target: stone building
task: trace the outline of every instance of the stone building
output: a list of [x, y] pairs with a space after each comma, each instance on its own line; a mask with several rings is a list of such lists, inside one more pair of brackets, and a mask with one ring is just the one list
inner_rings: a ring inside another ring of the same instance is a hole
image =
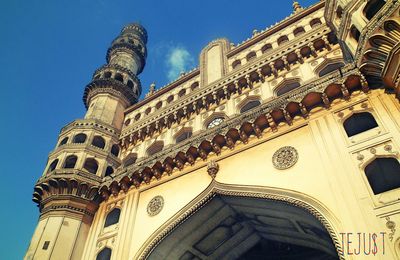
[[[400, 1], [392, 0], [325, 0], [304, 9], [295, 1], [293, 13], [278, 23], [262, 31], [254, 31], [251, 38], [237, 45], [230, 43], [228, 39], [217, 39], [205, 46], [199, 57], [199, 67], [182, 75], [175, 81], [159, 89], [152, 85], [144, 100], [139, 100], [142, 89], [138, 75], [144, 70], [147, 53], [147, 31], [137, 23], [126, 25], [107, 50], [107, 63], [94, 72], [92, 80], [85, 88], [83, 99], [87, 112], [84, 118], [73, 121], [62, 129], [43, 173], [34, 187], [33, 201], [39, 205], [40, 217], [25, 259], [261, 259], [273, 259], [366, 259], [368, 253], [376, 259], [400, 259], [400, 201], [400, 94], [399, 79], [400, 31]], [[372, 238], [375, 244], [372, 249], [361, 242]]]

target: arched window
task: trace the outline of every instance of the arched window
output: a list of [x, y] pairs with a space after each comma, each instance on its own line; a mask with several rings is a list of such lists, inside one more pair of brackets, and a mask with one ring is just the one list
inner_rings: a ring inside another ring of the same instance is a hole
[[374, 193], [375, 194], [379, 194], [393, 189], [400, 188], [400, 165], [398, 160], [394, 158], [377, 158], [366, 166], [364, 170], [369, 183]]
[[151, 156], [159, 152], [163, 149], [164, 146], [163, 141], [157, 141], [155, 142], [154, 142], [151, 146], [147, 148], [147, 155], [150, 156]]
[[102, 149], [104, 149], [105, 145], [105, 141], [104, 138], [103, 138], [100, 136], [96, 136], [93, 138], [92, 145]]
[[350, 33], [351, 37], [357, 41], [358, 43], [361, 34], [360, 33], [360, 32], [353, 24], [350, 29]]
[[263, 54], [272, 49], [272, 45], [268, 43], [269, 44], [265, 44], [261, 49], [261, 50]]
[[232, 68], [234, 69], [238, 68], [241, 64], [241, 61], [239, 60], [235, 60], [232, 64]]
[[110, 176], [113, 172], [114, 174], [114, 170], [112, 166], [108, 166], [106, 169], [105, 176]]
[[343, 125], [346, 132], [348, 136], [349, 137], [353, 136], [371, 129], [372, 129], [379, 126], [378, 125], [372, 114], [368, 112], [363, 112], [359, 113], [355, 113], [344, 121]]
[[104, 249], [99, 252], [96, 258], [96, 260], [109, 260], [111, 259], [111, 255], [112, 251], [110, 248], [106, 247]]
[[246, 56], [246, 60], [249, 61], [255, 58], [256, 58], [256, 53], [253, 51], [252, 51]]
[[64, 168], [74, 168], [77, 160], [77, 156], [73, 155], [71, 155], [67, 157], [65, 161]]
[[191, 89], [192, 91], [197, 88], [199, 87], [199, 83], [197, 81], [195, 82], [191, 85]]
[[241, 113], [243, 113], [250, 110], [251, 109], [260, 105], [261, 104], [259, 100], [252, 100], [248, 102], [243, 106], [241, 107], [240, 112]]
[[380, 9], [384, 6], [386, 2], [382, 0], [372, 0], [368, 2], [363, 11], [363, 12], [365, 16], [368, 20], [371, 20]]
[[215, 127], [219, 125], [224, 121], [224, 117], [216, 117], [218, 118], [214, 118], [211, 122], [207, 124], [207, 128], [209, 129]]
[[48, 168], [48, 172], [47, 170], [48, 173], [54, 171], [57, 165], [59, 160], [57, 159], [53, 160], [53, 161]]
[[167, 103], [171, 103], [174, 99], [174, 96], [172, 95], [167, 98]]
[[156, 104], [155, 108], [156, 106], [156, 109], [160, 109], [162, 106], [162, 101], [160, 101]]
[[192, 136], [192, 132], [191, 129], [183, 129], [183, 132], [182, 130], [180, 134], [179, 132], [177, 136], [176, 134], [176, 143], [182, 142], [183, 141], [191, 137]]
[[344, 63], [340, 62], [336, 62], [338, 63], [331, 63], [325, 66], [319, 73], [319, 77], [321, 77], [330, 73], [331, 72], [335, 71], [344, 66]]
[[105, 222], [104, 227], [107, 227], [115, 224], [118, 223], [120, 216], [120, 212], [122, 211], [118, 208], [114, 208], [113, 210], [109, 212], [106, 218]]
[[151, 111], [151, 107], [149, 107], [145, 110], [145, 114], [148, 115]]
[[63, 138], [59, 144], [59, 146], [61, 146], [67, 143], [67, 142], [69, 138], [68, 137], [64, 137], [66, 138]]
[[88, 158], [88, 160], [87, 158], [84, 164], [84, 169], [85, 169], [89, 172], [93, 174], [97, 174], [96, 173], [98, 169], [98, 164], [96, 160], [92, 158]]
[[288, 37], [286, 35], [282, 35], [284, 36], [279, 37], [277, 41], [278, 45], [282, 45], [284, 43], [289, 41]]
[[300, 83], [298, 82], [290, 82], [286, 84], [285, 84], [277, 89], [276, 94], [278, 96], [280, 96], [294, 89], [299, 87], [300, 85]]
[[139, 120], [141, 116], [141, 115], [139, 112], [135, 117], [135, 121]]
[[181, 97], [185, 95], [186, 93], [186, 89], [183, 89], [179, 91], [178, 96]]
[[112, 75], [112, 73], [110, 72], [105, 72], [104, 74], [104, 78], [110, 78]]
[[120, 73], [116, 73], [114, 78], [119, 81], [122, 82], [123, 82], [123, 77]]
[[132, 81], [130, 80], [127, 81], [127, 85], [129, 88], [133, 88], [134, 86]]
[[116, 144], [114, 144], [113, 146], [112, 144], [111, 153], [112, 154], [117, 157], [119, 154], [119, 146]]
[[73, 142], [74, 143], [83, 143], [85, 142], [87, 137], [86, 134], [81, 133], [79, 134], [78, 134], [74, 137]]
[[310, 26], [313, 28], [323, 23], [321, 21], [319, 18], [316, 18], [312, 20], [311, 19]]
[[294, 36], [297, 36], [302, 34], [306, 32], [305, 31], [303, 27], [300, 27], [296, 28], [293, 32]]
[[124, 167], [127, 167], [134, 164], [136, 162], [137, 158], [137, 157], [136, 153], [132, 153], [130, 154], [124, 159], [123, 163]]

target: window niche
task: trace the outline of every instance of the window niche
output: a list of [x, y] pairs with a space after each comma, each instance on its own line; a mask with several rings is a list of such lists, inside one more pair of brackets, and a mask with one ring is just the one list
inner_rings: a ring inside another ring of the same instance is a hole
[[359, 134], [375, 128], [379, 126], [378, 125], [375, 119], [371, 113], [367, 112], [358, 112], [354, 113], [348, 118], [343, 122], [343, 126], [348, 137], [352, 137]]
[[395, 189], [400, 188], [400, 163], [396, 158], [390, 157], [388, 158], [376, 158], [365, 167], [364, 171], [370, 186], [372, 190], [375, 195]]

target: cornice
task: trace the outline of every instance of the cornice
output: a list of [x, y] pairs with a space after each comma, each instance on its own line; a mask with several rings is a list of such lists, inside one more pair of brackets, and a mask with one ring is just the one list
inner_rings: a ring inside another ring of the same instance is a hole
[[118, 136], [121, 132], [116, 128], [109, 124], [108, 124], [96, 119], [77, 119], [63, 127], [60, 132], [60, 134], [64, 134], [69, 131], [76, 129], [85, 129], [85, 130], [89, 129], [93, 129], [108, 135]]
[[[242, 77], [251, 70], [255, 70], [271, 63], [292, 52], [300, 46], [304, 46], [318, 38], [331, 32], [331, 31], [326, 25], [322, 25], [317, 28], [306, 33], [284, 45], [255, 59], [250, 63], [246, 64], [238, 69], [232, 71], [222, 78], [209, 85], [198, 88], [192, 92], [167, 106], [153, 113], [149, 116], [146, 116], [129, 126], [123, 129], [121, 133], [121, 139], [132, 133], [146, 127], [167, 116], [172, 114], [175, 111], [182, 109], [191, 103], [197, 100], [200, 100], [216, 91], [221, 90], [223, 87], [233, 83]], [[134, 106], [139, 108], [139, 103]]]

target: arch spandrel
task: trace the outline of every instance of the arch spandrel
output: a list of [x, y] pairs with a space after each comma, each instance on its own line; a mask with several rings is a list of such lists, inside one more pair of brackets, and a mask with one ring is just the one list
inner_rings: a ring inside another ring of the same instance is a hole
[[328, 208], [316, 199], [303, 193], [290, 190], [264, 187], [236, 185], [223, 184], [213, 180], [209, 186], [188, 204], [180, 210], [154, 232], [141, 247], [133, 259], [147, 259], [154, 249], [170, 234], [184, 222], [203, 207], [216, 196], [220, 195], [224, 196], [244, 198], [262, 199], [262, 200], [279, 202], [296, 207], [306, 211], [319, 221], [322, 226], [326, 229], [331, 239], [340, 260], [345, 259], [342, 255], [341, 243], [339, 240], [339, 234], [341, 227], [338, 220]]

